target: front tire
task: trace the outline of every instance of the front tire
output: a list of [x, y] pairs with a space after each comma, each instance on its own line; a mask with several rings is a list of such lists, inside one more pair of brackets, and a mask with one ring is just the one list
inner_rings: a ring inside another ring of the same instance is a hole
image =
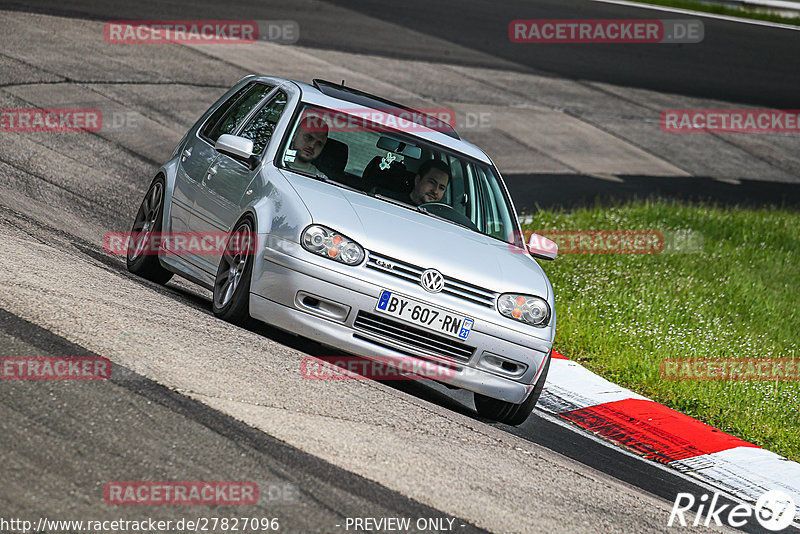
[[255, 248], [252, 218], [246, 216], [234, 226], [235, 230], [228, 236], [226, 247], [219, 264], [213, 290], [212, 308], [214, 315], [224, 320], [243, 327], [250, 321], [249, 308], [249, 298]]
[[158, 284], [165, 284], [174, 274], [163, 268], [159, 261], [157, 251], [152, 250], [151, 246], [153, 242], [152, 237], [154, 232], [161, 232], [163, 227], [163, 217], [165, 190], [165, 182], [163, 176], [159, 175], [153, 181], [139, 208], [131, 230], [131, 238], [128, 245], [126, 261], [128, 271]]
[[474, 392], [474, 401], [478, 414], [488, 419], [491, 419], [504, 424], [515, 426], [522, 424], [529, 416], [533, 410], [543, 390], [548, 372], [551, 359], [549, 354], [546, 363], [539, 379], [527, 399], [520, 404], [516, 404], [492, 398]]

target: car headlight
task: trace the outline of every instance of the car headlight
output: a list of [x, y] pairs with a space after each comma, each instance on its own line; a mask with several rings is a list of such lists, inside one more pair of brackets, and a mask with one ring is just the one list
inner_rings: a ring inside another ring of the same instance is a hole
[[543, 299], [539, 297], [529, 295], [509, 294], [502, 294], [498, 300], [498, 310], [502, 315], [515, 320], [538, 327], [545, 327], [549, 323], [550, 315], [550, 308], [547, 302]]
[[303, 232], [301, 239], [302, 246], [307, 250], [318, 255], [349, 265], [357, 265], [361, 263], [365, 256], [363, 249], [359, 244], [331, 229], [320, 225], [310, 225]]

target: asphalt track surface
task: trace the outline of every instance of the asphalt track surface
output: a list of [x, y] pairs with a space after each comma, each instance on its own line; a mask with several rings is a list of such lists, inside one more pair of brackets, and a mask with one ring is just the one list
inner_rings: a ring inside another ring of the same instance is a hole
[[[222, 402], [204, 401], [158, 382], [155, 368], [143, 367], [141, 373], [115, 361], [115, 377], [98, 388], [74, 383], [4, 383], [0, 390], [3, 479], [0, 500], [15, 516], [63, 518], [114, 518], [118, 511], [97, 505], [98, 485], [107, 480], [257, 480], [262, 487], [284, 488], [284, 497], [260, 503], [252, 515], [280, 516], [286, 532], [336, 532], [344, 517], [453, 517], [463, 532], [482, 531], [465, 518], [443, 512], [414, 498], [371, 472], [358, 474], [292, 445], [221, 410]], [[537, 54], [520, 55], [518, 46], [488, 35], [505, 35], [505, 26], [511, 18], [641, 18], [638, 10], [588, 2], [519, 4], [454, 3], [448, 24], [440, 24], [442, 10], [428, 3], [393, 11], [376, 2], [347, 3], [349, 10], [443, 39], [454, 48], [404, 40], [374, 39], [371, 29], [321, 3], [300, 3], [289, 6], [239, 3], [240, 13], [218, 3], [193, 3], [191, 9], [174, 4], [42, 2], [33, 7], [3, 2], [0, 10], [43, 13], [77, 19], [234, 18], [300, 20], [303, 30], [302, 47], [487, 68], [531, 70], [553, 77], [571, 77], [750, 104], [797, 107], [798, 33], [706, 20], [707, 41], [698, 52], [689, 45], [654, 48], [594, 47], [565, 55], [563, 48], [537, 48]], [[85, 355], [95, 353], [108, 333], [102, 325], [85, 334], [86, 307], [101, 302], [75, 300], [74, 322], [55, 306], [59, 283], [73, 275], [69, 262], [83, 262], [88, 270], [136, 287], [137, 300], [119, 303], [120, 315], [132, 306], [145, 313], [153, 307], [177, 306], [199, 324], [210, 320], [208, 295], [188, 284], [172, 282], [163, 289], [130, 276], [119, 259], [106, 257], [91, 231], [67, 225], [78, 216], [101, 228], [126, 228], [159, 157], [146, 150], [136, 151], [121, 142], [121, 162], [111, 164], [110, 173], [135, 182], [126, 185], [93, 183], [85, 187], [60, 182], [63, 162], [43, 143], [31, 143], [21, 162], [6, 154], [1, 158], [5, 174], [13, 174], [0, 201], [4, 233], [19, 234], [19, 239], [54, 248], [49, 259], [65, 271], [35, 295], [27, 279], [9, 274], [20, 268], [17, 256], [5, 248], [0, 258], [6, 281], [13, 281], [16, 293], [3, 302], [17, 313], [0, 310], [0, 345], [6, 355]], [[678, 492], [707, 493], [705, 488], [538, 415], [514, 429], [480, 421], [465, 396], [415, 383], [401, 383], [381, 388], [380, 395], [397, 396], [429, 410], [434, 426], [449, 411], [463, 424], [492, 436], [513, 435], [527, 442], [536, 456], [562, 463], [589, 485], [600, 483], [613, 488], [611, 495], [638, 496], [640, 506], [660, 507], [660, 512], [642, 520], [640, 532], [666, 530], [666, 511]], [[484, 518], [485, 529], [500, 531], [555, 531], [553, 521], [572, 531], [633, 531], [638, 521], [627, 517], [631, 510], [609, 508], [607, 494], [576, 497], [572, 516], [559, 518], [547, 502], [528, 504], [535, 509], [527, 528], [501, 526]], [[262, 337], [294, 356], [331, 354], [322, 347], [263, 326], [254, 326], [250, 333]], [[207, 67], [231, 71], [192, 95], [200, 101], [181, 120], [190, 121], [237, 70], [209, 61]], [[465, 484], [469, 472], [433, 471], [431, 488]], [[796, 200], [793, 184], [776, 184], [755, 203]], [[92, 141], [69, 143], [73, 159], [90, 159], [91, 152], [109, 150], [106, 143]], [[552, 496], [564, 481], [543, 472], [540, 485]], [[349, 398], [341, 410], [365, 411], [364, 399]], [[608, 184], [576, 175], [587, 186], [598, 184], [597, 197], [616, 193], [601, 188]], [[229, 510], [192, 508], [190, 516], [219, 515]], [[174, 519], [176, 511], [153, 508], [147, 515]], [[42, 201], [57, 211], [31, 217]], [[114, 97], [123, 104], [139, 101], [122, 91]], [[447, 451], [452, 434], [436, 436]], [[546, 202], [563, 203], [566, 196], [556, 193]], [[530, 182], [517, 173], [518, 192]], [[141, 326], [131, 324], [127, 335], [134, 338]], [[737, 197], [727, 189], [719, 194], [737, 203]], [[180, 341], [191, 351], [192, 335]], [[521, 191], [516, 203], [526, 205], [525, 193]], [[330, 436], [331, 442], [346, 447], [338, 436]], [[27, 307], [19, 298], [27, 296], [34, 303]], [[686, 178], [689, 192], [699, 184]], [[100, 282], [97, 292], [110, 290]], [[564, 186], [562, 175], [553, 184]]]
[[[4, 384], [0, 395], [3, 413], [0, 429], [4, 436], [4, 477], [3, 500], [4, 516], [114, 520], [121, 514], [116, 510], [96, 504], [98, 476], [113, 480], [123, 474], [124, 480], [235, 480], [256, 481], [262, 495], [258, 505], [247, 509], [247, 517], [279, 518], [281, 532], [330, 532], [348, 516], [433, 518], [444, 519], [447, 515], [302, 452], [184, 396], [178, 394], [117, 365], [111, 379], [102, 385], [70, 382], [53, 383], [44, 388], [35, 383]], [[13, 347], [18, 356], [90, 356], [87, 350], [0, 310], [0, 339], [5, 347]], [[242, 517], [241, 508], [234, 506], [193, 506], [188, 517]], [[171, 510], [157, 507], [148, 516], [158, 520], [176, 519]], [[460, 532], [484, 532], [465, 521], [456, 519]], [[36, 483], [30, 484], [33, 470], [40, 474]], [[125, 470], [116, 469], [122, 463]]]
[[[97, 506], [98, 480], [121, 478], [128, 480], [256, 480], [262, 492], [271, 496], [247, 511], [247, 516], [279, 518], [283, 532], [331, 532], [348, 517], [392, 517], [453, 519], [460, 533], [487, 532], [462, 519], [455, 518], [303, 452], [118, 365], [107, 384], [54, 382], [43, 388], [40, 383], [6, 383], [0, 391], [0, 404], [4, 414], [0, 426], [4, 441], [4, 487], [0, 490], [5, 514], [19, 517], [118, 519], [118, 511]], [[680, 491], [701, 495], [709, 491], [686, 479], [556, 423], [536, 412], [521, 427], [496, 426], [669, 501]], [[98, 356], [46, 330], [0, 309], [0, 342], [6, 351], [21, 356]], [[396, 387], [410, 394], [476, 418], [466, 395], [449, 395], [439, 389], [414, 382], [401, 382]], [[310, 342], [258, 327], [259, 333], [269, 335], [308, 354], [322, 356], [330, 353]], [[242, 515], [235, 507], [193, 506], [187, 517], [217, 517]], [[162, 507], [147, 515], [157, 520], [176, 520], [176, 515]], [[194, 304], [192, 296], [176, 294], [172, 297]], [[41, 477], [31, 484], [31, 469], [40, 470]], [[764, 533], [765, 529], [745, 527], [744, 532]], [[722, 497], [718, 504], [736, 504]], [[66, 493], [71, 501], [61, 503]]]
[[[66, 3], [53, 0], [32, 3], [0, 2], [1, 9], [18, 9], [101, 19], [216, 19], [297, 20], [302, 22], [299, 45], [359, 53], [489, 67], [514, 65], [561, 77], [591, 80], [738, 103], [789, 109], [800, 108], [800, 41], [797, 30], [783, 30], [703, 17], [705, 37], [702, 47], [689, 44], [636, 47], [629, 45], [608, 45], [588, 47], [577, 45], [523, 45], [511, 43], [507, 37], [508, 22], [515, 19], [623, 19], [668, 18], [664, 14], [643, 9], [589, 1], [553, 0], [495, 2], [476, 0], [447, 0], [435, 2], [404, 2], [391, 8], [379, 0], [357, 0], [322, 2], [281, 2], [241, 1], [234, 5], [206, 0], [191, 2], [191, 7], [178, 3], [113, 1], [100, 3], [83, 0]], [[325, 4], [335, 5], [348, 11], [405, 27], [476, 52], [470, 56], [452, 47], [425, 47], [426, 43], [372, 38], [373, 34], [360, 23], [359, 17], [333, 13]], [[688, 15], [671, 14], [669, 18], [694, 18]]]

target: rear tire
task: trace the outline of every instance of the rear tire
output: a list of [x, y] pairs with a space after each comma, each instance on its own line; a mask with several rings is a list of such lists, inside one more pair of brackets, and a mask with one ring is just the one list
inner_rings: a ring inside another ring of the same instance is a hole
[[492, 398], [478, 393], [474, 393], [474, 401], [478, 414], [488, 419], [491, 419], [504, 424], [515, 426], [522, 424], [527, 419], [537, 403], [545, 384], [552, 355], [548, 355], [544, 368], [533, 390], [525, 400], [520, 404], [516, 404]]
[[244, 216], [234, 227], [226, 242], [226, 247], [219, 264], [213, 289], [212, 308], [214, 315], [224, 320], [240, 326], [245, 326], [250, 322], [249, 301], [255, 247], [253, 230], [254, 224], [250, 216]]
[[173, 273], [167, 270], [160, 264], [157, 252], [152, 250], [151, 246], [153, 233], [162, 231], [165, 189], [165, 182], [163, 176], [159, 175], [152, 182], [139, 208], [131, 230], [131, 238], [128, 245], [126, 261], [128, 271], [141, 277], [159, 284], [164, 284], [172, 278]]

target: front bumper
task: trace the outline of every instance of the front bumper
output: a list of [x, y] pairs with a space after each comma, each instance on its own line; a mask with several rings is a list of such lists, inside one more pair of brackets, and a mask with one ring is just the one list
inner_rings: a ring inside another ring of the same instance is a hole
[[[497, 335], [503, 331], [476, 316], [474, 326], [467, 343], [475, 349], [471, 356], [460, 361], [425, 353], [396, 339], [390, 341], [358, 326], [355, 320], [361, 311], [372, 314], [382, 289], [397, 291], [441, 307], [441, 303], [425, 299], [425, 294], [413, 294], [413, 288], [403, 286], [391, 280], [368, 280], [373, 275], [348, 266], [350, 276], [338, 271], [338, 265], [324, 265], [332, 262], [320, 257], [321, 264], [296, 257], [309, 254], [298, 248], [293, 250], [281, 251], [269, 247], [256, 257], [251, 285], [250, 314], [255, 318], [273, 326], [301, 335], [337, 349], [366, 358], [408, 364], [409, 354], [441, 368], [440, 376], [447, 376], [446, 384], [512, 403], [524, 402], [540, 373], [551, 347], [549, 341], [522, 335], [509, 328], [511, 341]], [[519, 376], [509, 378], [479, 367], [484, 352], [500, 355], [524, 364], [527, 370]]]

